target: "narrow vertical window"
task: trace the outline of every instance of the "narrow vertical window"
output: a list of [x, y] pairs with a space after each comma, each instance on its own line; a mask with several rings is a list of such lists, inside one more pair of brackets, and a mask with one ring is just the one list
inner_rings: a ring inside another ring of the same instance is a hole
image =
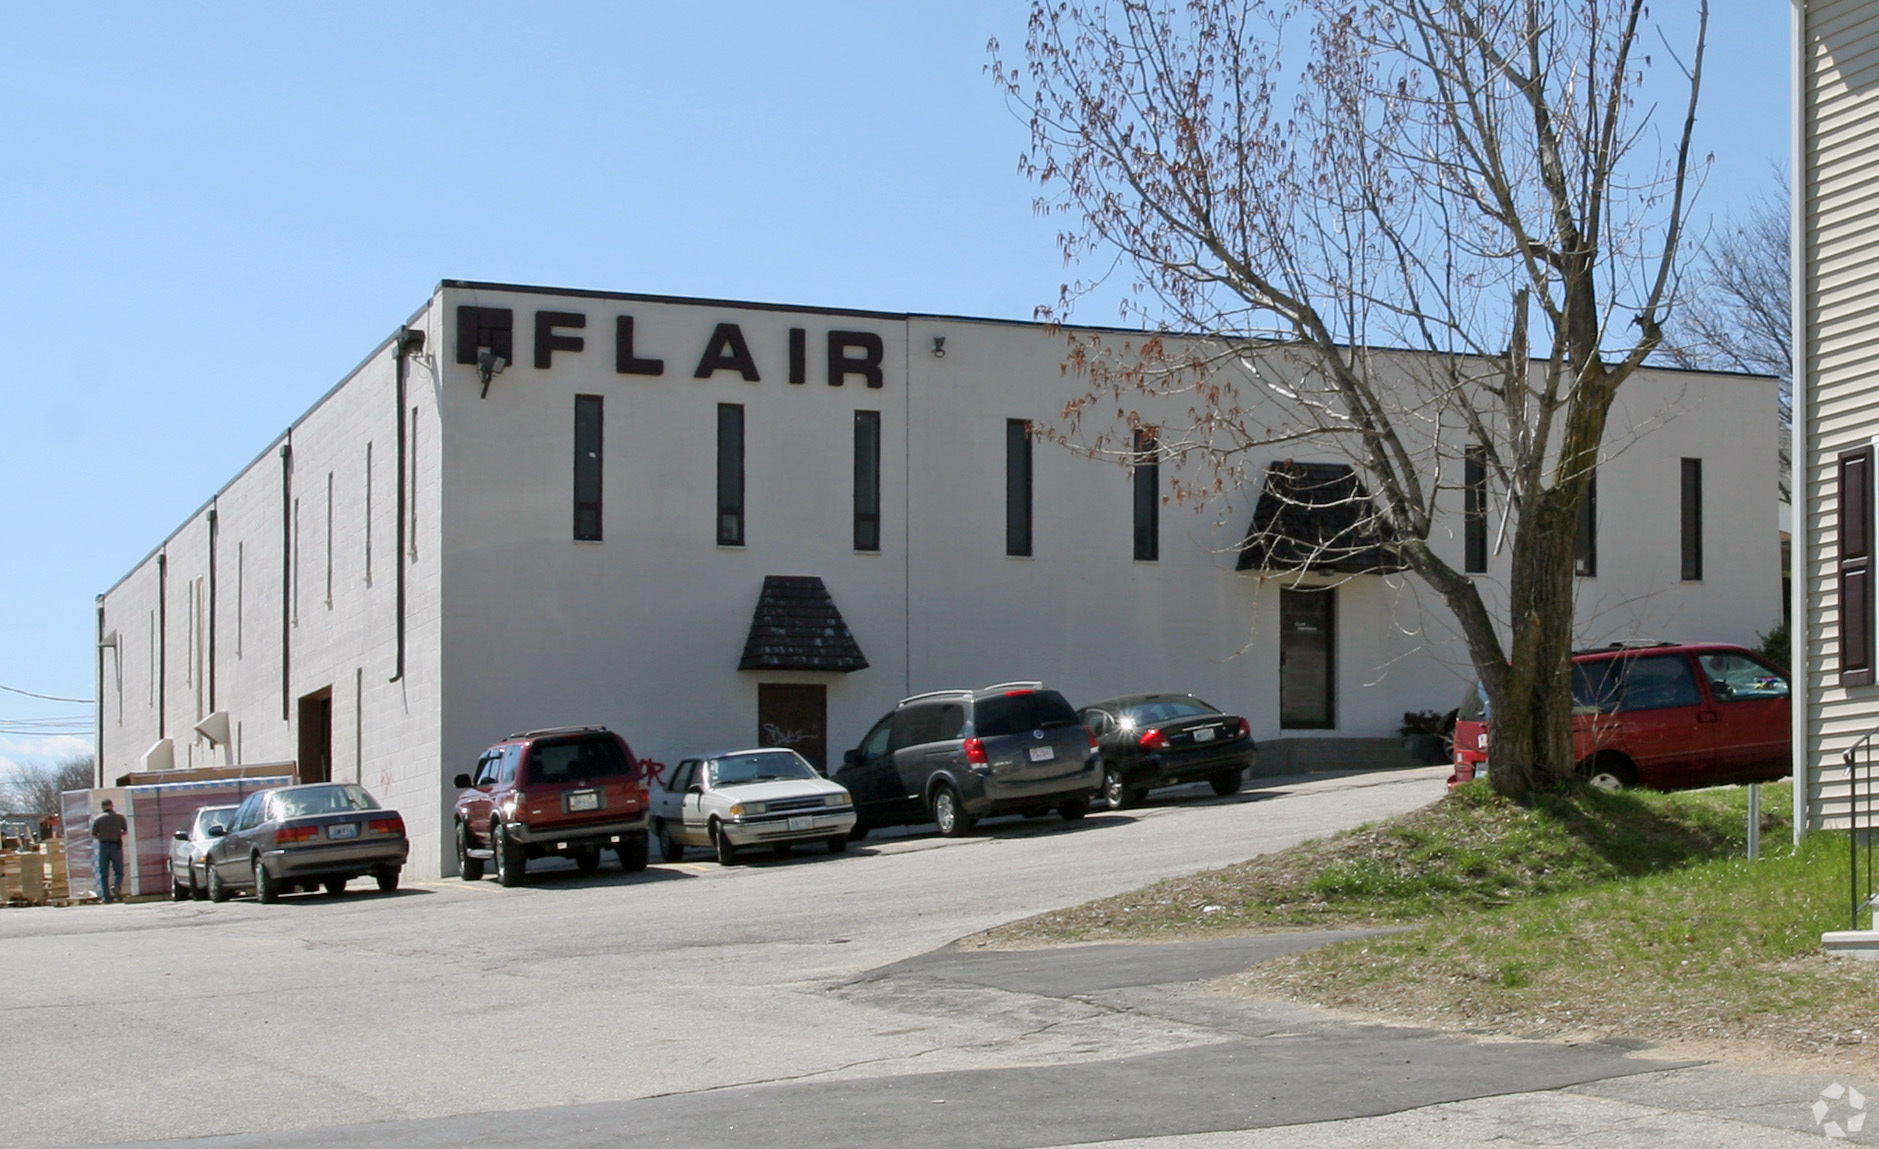
[[373, 442], [367, 441], [365, 453], [364, 515], [364, 581], [369, 588], [372, 584], [373, 494]]
[[881, 547], [881, 502], [880, 487], [881, 425], [879, 412], [858, 410], [854, 414], [854, 520], [853, 527], [854, 549], [861, 551], [879, 551]]
[[327, 477], [327, 490], [325, 532], [325, 585], [324, 604], [330, 610], [333, 605], [333, 515], [334, 473], [329, 471]]
[[245, 585], [245, 541], [238, 541], [237, 549], [236, 586], [236, 632], [235, 655], [239, 661], [243, 655]]
[[1873, 481], [1874, 449], [1869, 445], [1838, 455], [1837, 554], [1839, 681], [1842, 686], [1861, 686], [1874, 684]]
[[292, 500], [291, 531], [288, 562], [289, 569], [290, 620], [293, 626], [297, 626], [299, 621], [300, 559], [301, 552], [300, 535], [300, 500], [296, 497]]
[[1151, 429], [1139, 428], [1134, 431], [1133, 444], [1135, 457], [1133, 479], [1133, 558], [1138, 561], [1159, 561], [1159, 484], [1158, 445], [1155, 433]]
[[1683, 458], [1681, 462], [1680, 536], [1681, 540], [1681, 578], [1685, 581], [1700, 581], [1703, 577], [1703, 535], [1702, 462], [1701, 458]]
[[1033, 555], [1032, 526], [1032, 445], [1029, 420], [1007, 419], [1006, 424], [1006, 552], [1007, 556], [1028, 557]]
[[1597, 572], [1597, 475], [1595, 471], [1588, 476], [1583, 502], [1579, 513], [1575, 546], [1574, 574], [1583, 577], [1595, 577]]
[[717, 411], [717, 540], [719, 545], [740, 546], [744, 544], [744, 409], [742, 404], [718, 404]]
[[574, 418], [573, 499], [573, 538], [578, 541], [602, 541], [602, 480], [604, 417], [603, 396], [576, 394]]
[[1485, 447], [1467, 448], [1464, 464], [1464, 573], [1486, 573], [1488, 565], [1487, 455]]

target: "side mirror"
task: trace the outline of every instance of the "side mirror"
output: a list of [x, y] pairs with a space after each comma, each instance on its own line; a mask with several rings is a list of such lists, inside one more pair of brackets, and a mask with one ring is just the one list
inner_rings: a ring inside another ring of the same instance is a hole
[[228, 833], [228, 829], [225, 825], [219, 824], [215, 824], [210, 827], [208, 831], [209, 836], [215, 838], [225, 837]]
[[702, 783], [695, 782], [687, 787], [686, 793], [691, 794], [703, 794], [703, 788]]
[[189, 831], [180, 829], [173, 834], [175, 840], [188, 842], [189, 838]]
[[469, 789], [472, 785], [472, 780], [469, 774], [465, 773], [458, 773], [453, 780], [453, 786], [459, 789]]
[[852, 765], [862, 760], [861, 752], [859, 748], [855, 748], [844, 751], [843, 762], [844, 766]]

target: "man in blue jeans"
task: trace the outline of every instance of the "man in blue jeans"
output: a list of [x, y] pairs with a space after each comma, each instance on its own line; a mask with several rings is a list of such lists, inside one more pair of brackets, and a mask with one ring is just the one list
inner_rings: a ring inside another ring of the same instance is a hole
[[108, 904], [120, 897], [124, 871], [123, 840], [128, 828], [126, 818], [115, 812], [112, 800], [106, 798], [102, 804], [102, 813], [91, 823], [90, 832], [94, 842], [95, 875], [101, 900]]

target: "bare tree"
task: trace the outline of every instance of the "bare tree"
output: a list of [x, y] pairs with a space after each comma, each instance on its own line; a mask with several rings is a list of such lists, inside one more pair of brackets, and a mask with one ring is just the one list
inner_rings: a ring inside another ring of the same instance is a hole
[[[1030, 116], [1031, 145], [1023, 166], [1042, 186], [1040, 208], [1072, 220], [1060, 238], [1067, 260], [1122, 257], [1135, 273], [1134, 317], [1211, 339], [1074, 340], [1070, 365], [1090, 386], [1067, 410], [1063, 431], [1086, 450], [1128, 460], [1150, 442], [1158, 457], [1211, 463], [1213, 479], [1179, 492], [1202, 497], [1239, 486], [1252, 452], [1303, 439], [1337, 445], [1361, 471], [1395, 553], [1452, 611], [1494, 709], [1495, 786], [1518, 797], [1555, 785], [1572, 771], [1569, 685], [1576, 523], [1618, 389], [1661, 345], [1689, 184], [1690, 149], [1708, 9], [1698, 4], [1688, 56], [1673, 69], [1683, 115], [1664, 145], [1649, 133], [1642, 0], [1034, 0], [1021, 69], [991, 46], [997, 79]], [[1505, 506], [1511, 581], [1495, 607], [1431, 545], [1439, 499], [1467, 451], [1478, 451]], [[1080, 292], [1070, 286], [1054, 314], [1065, 314]]]
[[1790, 303], [1789, 190], [1782, 178], [1774, 194], [1755, 197], [1740, 217], [1707, 235], [1699, 246], [1680, 293], [1683, 297], [1663, 350], [1674, 363], [1684, 368], [1732, 370], [1770, 375], [1778, 378], [1780, 496], [1790, 498], [1790, 451], [1787, 435], [1792, 416], [1792, 337]]
[[56, 763], [31, 763], [19, 767], [0, 783], [0, 801], [9, 813], [45, 816], [59, 813], [61, 808], [60, 795], [67, 790], [87, 789], [93, 786], [95, 762], [91, 754], [67, 756]]

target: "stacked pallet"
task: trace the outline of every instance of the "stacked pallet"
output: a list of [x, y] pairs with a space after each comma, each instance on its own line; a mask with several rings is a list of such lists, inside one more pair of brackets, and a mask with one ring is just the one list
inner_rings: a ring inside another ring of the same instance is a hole
[[72, 905], [68, 870], [63, 841], [55, 840], [30, 849], [20, 849], [0, 856], [0, 884], [6, 905]]

